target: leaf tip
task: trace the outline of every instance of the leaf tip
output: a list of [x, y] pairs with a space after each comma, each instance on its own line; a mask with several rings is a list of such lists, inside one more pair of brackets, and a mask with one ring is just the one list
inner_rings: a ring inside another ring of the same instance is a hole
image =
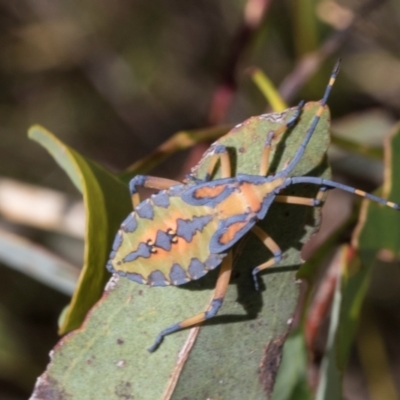
[[53, 135], [48, 130], [39, 124], [35, 124], [31, 126], [30, 126], [28, 130], [28, 138], [30, 138], [32, 140], [37, 140], [38, 136], [44, 134], [50, 136], [48, 135]]

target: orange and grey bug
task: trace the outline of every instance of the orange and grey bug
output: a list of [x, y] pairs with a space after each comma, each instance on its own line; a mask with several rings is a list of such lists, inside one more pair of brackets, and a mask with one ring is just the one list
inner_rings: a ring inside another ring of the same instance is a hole
[[[309, 141], [316, 128], [339, 70], [339, 61], [335, 66], [319, 107], [308, 129], [302, 142], [291, 161], [280, 171], [272, 176], [267, 176], [272, 139], [296, 124], [303, 106], [301, 102], [292, 118], [274, 132], [268, 133], [260, 165], [259, 175], [249, 175], [241, 174], [231, 178], [231, 167], [228, 152], [224, 146], [216, 146], [208, 169], [207, 180], [194, 182], [186, 185], [173, 181], [154, 177], [138, 176], [131, 181], [130, 188], [135, 211], [126, 218], [116, 236], [107, 266], [110, 272], [117, 273], [139, 283], [155, 286], [180, 285], [204, 276], [207, 272], [222, 264], [211, 304], [206, 311], [173, 325], [162, 331], [148, 351], [153, 352], [160, 344], [165, 336], [178, 330], [198, 324], [216, 315], [221, 306], [227, 290], [232, 270], [232, 259], [230, 249], [234, 244], [251, 230], [272, 253], [271, 259], [253, 269], [253, 276], [256, 289], [258, 289], [257, 274], [280, 261], [282, 257], [282, 252], [278, 244], [265, 232], [255, 224], [264, 218], [273, 202], [281, 202], [311, 206], [319, 205], [323, 191], [327, 189], [338, 188], [370, 199], [396, 209], [400, 209], [399, 205], [345, 185], [317, 177], [299, 176], [294, 177], [290, 175], [302, 157]], [[320, 191], [316, 198], [278, 195], [280, 191], [288, 186], [302, 183], [314, 184], [320, 187]], [[138, 185], [160, 190], [161, 191], [141, 203], [137, 191]], [[221, 163], [222, 178], [214, 180], [209, 179], [219, 159]]]

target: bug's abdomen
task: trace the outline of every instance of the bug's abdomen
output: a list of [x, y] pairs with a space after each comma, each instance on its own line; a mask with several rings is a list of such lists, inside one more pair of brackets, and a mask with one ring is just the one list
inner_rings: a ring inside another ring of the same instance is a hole
[[163, 191], [140, 204], [135, 211], [128, 216], [122, 224], [115, 240], [108, 264], [108, 269], [137, 282], [154, 286], [179, 285], [199, 278], [220, 264], [225, 254], [210, 254], [209, 247], [210, 238], [215, 232], [218, 226], [218, 219], [211, 208], [203, 206], [190, 206], [182, 201], [181, 196], [170, 196], [167, 192]]

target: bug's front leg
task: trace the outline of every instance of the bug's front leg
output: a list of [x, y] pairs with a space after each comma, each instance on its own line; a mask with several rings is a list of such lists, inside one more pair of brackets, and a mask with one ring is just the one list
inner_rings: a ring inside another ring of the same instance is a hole
[[259, 290], [259, 286], [257, 276], [258, 273], [268, 268], [281, 261], [282, 257], [282, 252], [280, 248], [277, 244], [267, 233], [257, 226], [252, 227], [252, 231], [264, 244], [272, 253], [273, 257], [269, 259], [269, 260], [253, 269], [252, 273], [255, 287], [256, 290]]
[[141, 202], [137, 187], [142, 187], [151, 189], [162, 190], [166, 190], [172, 186], [180, 184], [180, 182], [173, 180], [158, 177], [141, 175], [137, 175], [130, 181], [129, 186], [132, 202], [134, 209]]
[[166, 335], [167, 335], [185, 328], [193, 326], [213, 317], [217, 314], [223, 302], [228, 286], [232, 269], [232, 256], [230, 251], [222, 262], [215, 290], [210, 304], [206, 311], [184, 320], [165, 329], [158, 335], [154, 344], [147, 350], [150, 352], [154, 352], [161, 343]]

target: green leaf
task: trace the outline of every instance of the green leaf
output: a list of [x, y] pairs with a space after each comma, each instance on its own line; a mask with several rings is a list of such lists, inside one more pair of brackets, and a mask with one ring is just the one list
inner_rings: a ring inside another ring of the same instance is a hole
[[75, 287], [79, 272], [77, 268], [43, 248], [35, 244], [20, 236], [0, 230], [0, 260], [9, 266], [66, 294], [71, 295]]
[[341, 293], [342, 301], [340, 320], [339, 326], [336, 339], [336, 354], [338, 367], [343, 371], [347, 363], [354, 340], [354, 338], [358, 325], [362, 304], [370, 282], [370, 268], [361, 266], [359, 257], [355, 257], [348, 264], [342, 275], [341, 288]]
[[271, 106], [272, 110], [276, 112], [280, 112], [284, 110], [288, 107], [276, 88], [271, 81], [263, 72], [263, 71], [257, 68], [253, 68], [250, 72], [251, 76], [253, 80], [257, 86]]
[[316, 4], [316, 0], [304, 0], [301, 2], [294, 2], [292, 9], [291, 7], [294, 35], [293, 35], [296, 52], [298, 57], [308, 53], [310, 53], [318, 49], [319, 43], [319, 31], [318, 20], [315, 12]]
[[283, 351], [281, 368], [278, 375], [271, 400], [308, 400], [313, 398], [312, 393], [308, 385], [307, 376], [307, 350], [305, 345], [303, 333], [301, 329], [297, 329], [287, 338]]
[[86, 224], [84, 263], [77, 287], [59, 329], [62, 334], [80, 326], [88, 311], [101, 295], [109, 275], [104, 266], [108, 258], [111, 243], [121, 221], [131, 208], [129, 192], [125, 185], [115, 177], [90, 159], [84, 157], [74, 150], [64, 144], [43, 127], [37, 125], [30, 128], [28, 136], [42, 145], [52, 155], [55, 160], [65, 171], [78, 189], [83, 195], [87, 219]]
[[[382, 259], [390, 260], [397, 259], [400, 257], [400, 214], [394, 210], [384, 206], [365, 200], [363, 206], [360, 216], [360, 220], [358, 229], [354, 239], [358, 244], [358, 248], [363, 265], [370, 266], [378, 255]], [[391, 134], [386, 140], [384, 162], [385, 160], [384, 181], [382, 192], [382, 196], [391, 201], [400, 203], [400, 183], [399, 179], [394, 179], [396, 173], [400, 168], [400, 124], [397, 124]]]
[[[298, 292], [295, 282], [295, 271], [301, 263], [300, 249], [315, 230], [320, 220], [320, 209], [278, 203], [273, 205], [262, 224], [270, 235], [279, 243], [284, 253], [284, 261], [260, 277], [261, 291], [255, 292], [251, 274], [251, 269], [272, 256], [250, 233], [235, 249], [233, 278], [219, 315], [200, 326], [169, 335], [155, 353], [150, 354], [146, 351], [161, 330], [172, 324], [204, 310], [211, 299], [218, 271], [214, 270], [201, 279], [179, 287], [150, 287], [137, 284], [122, 278], [115, 278], [108, 284], [108, 289], [89, 315], [81, 329], [65, 337], [53, 351], [51, 364], [38, 382], [32, 400], [38, 399], [43, 393], [51, 392], [54, 398], [62, 395], [82, 399], [101, 398], [170, 399], [195, 398], [264, 399], [272, 389], [275, 377], [269, 374], [271, 361], [278, 367], [281, 355], [279, 349], [272, 357], [266, 357], [266, 344], [285, 337], [288, 330], [288, 320], [292, 317], [297, 301]], [[281, 125], [294, 111], [254, 117], [239, 125], [217, 142], [228, 146], [233, 163], [233, 173], [258, 174], [262, 149], [267, 133]], [[309, 173], [319, 176], [329, 177], [325, 154], [329, 141], [329, 112], [325, 110], [317, 130], [295, 172], [296, 175]], [[271, 171], [280, 170], [295, 153], [318, 107], [318, 103], [308, 103], [305, 107], [300, 123], [289, 133], [282, 136], [272, 151]], [[314, 196], [318, 188], [297, 185], [286, 192], [296, 195]], [[204, 176], [211, 154], [210, 150], [204, 156], [199, 166], [192, 171], [198, 177]]]
[[[398, 395], [396, 374], [392, 372], [391, 361], [390, 363], [391, 354], [388, 352], [384, 336], [378, 326], [375, 314], [368, 305], [363, 308], [361, 322], [360, 326], [357, 333], [357, 345], [358, 355], [365, 380], [367, 385], [369, 398], [372, 400], [378, 400], [382, 399], [389, 400], [398, 400]], [[398, 270], [398, 262], [393, 265]]]
[[332, 135], [332, 143], [341, 149], [344, 150], [356, 153], [357, 154], [365, 156], [375, 160], [382, 160], [383, 156], [383, 152], [380, 148], [374, 147], [359, 143], [355, 141], [338, 136]]
[[[344, 245], [339, 248], [329, 267], [329, 272], [325, 274], [325, 279], [331, 281], [330, 288], [333, 293], [332, 305], [331, 306], [328, 335], [324, 353], [320, 366], [318, 386], [316, 392], [315, 400], [342, 400], [342, 382], [343, 368], [339, 368], [337, 361], [337, 347], [336, 343], [337, 333], [340, 326], [340, 317], [342, 310], [342, 276], [349, 267], [348, 259], [349, 249], [349, 245]], [[322, 287], [323, 283], [319, 286]]]

